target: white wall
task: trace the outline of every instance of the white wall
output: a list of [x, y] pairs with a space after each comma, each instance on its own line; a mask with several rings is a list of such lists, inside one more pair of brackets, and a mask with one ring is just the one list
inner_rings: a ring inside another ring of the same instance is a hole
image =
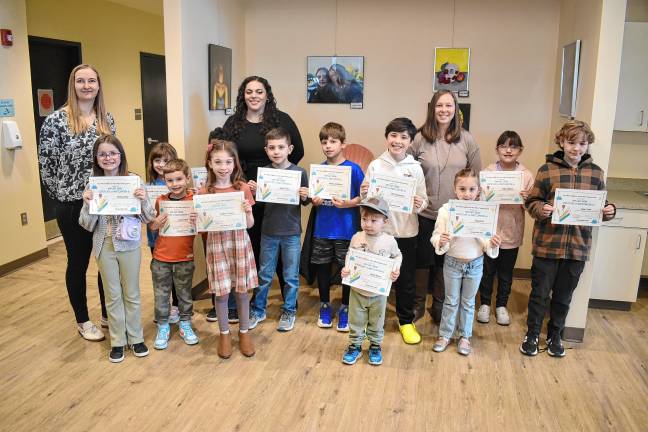
[[[244, 19], [242, 3], [235, 0], [164, 0], [165, 49], [167, 72], [167, 97], [169, 136], [169, 142], [177, 148], [180, 157], [184, 157], [191, 166], [203, 166], [209, 131], [223, 124], [226, 118], [223, 111], [209, 111], [208, 43], [232, 48], [232, 81], [234, 89], [242, 78], [245, 70], [244, 45]], [[195, 246], [196, 266], [194, 277], [194, 284], [205, 279], [205, 267], [200, 240], [197, 235]]]
[[[562, 47], [576, 39], [582, 39], [576, 119], [589, 122], [596, 137], [596, 143], [590, 147], [594, 162], [604, 170], [608, 169], [616, 105], [626, 4], [625, 0], [565, 0], [561, 3], [559, 39], [555, 58], [560, 59]], [[575, 328], [585, 328], [592, 280], [594, 273], [592, 266], [598, 245], [595, 228], [590, 258], [580, 279], [579, 284], [574, 293], [566, 325]], [[566, 119], [560, 116], [558, 108], [559, 93], [557, 87], [554, 94], [552, 131], [557, 131]], [[560, 60], [556, 65], [556, 78], [560, 77]], [[552, 144], [549, 149], [553, 151], [556, 147]]]
[[[23, 149], [12, 151], [1, 148], [0, 153], [0, 196], [2, 196], [2, 210], [0, 214], [0, 238], [3, 245], [0, 249], [0, 266], [46, 248], [38, 168], [35, 130], [31, 90], [29, 54], [28, 49], [26, 9], [25, 0], [3, 0], [0, 4], [0, 28], [12, 29], [14, 37], [13, 47], [0, 47], [0, 99], [14, 99], [16, 115], [12, 118], [0, 118], [0, 124], [3, 119], [16, 121], [23, 137]], [[30, 223], [22, 227], [20, 221], [21, 212], [27, 212]]]
[[[262, 75], [270, 81], [280, 109], [289, 113], [297, 123], [305, 143], [304, 166], [322, 159], [317, 134], [326, 121], [337, 121], [345, 126], [349, 140], [367, 146], [377, 155], [384, 150], [384, 128], [389, 121], [398, 116], [409, 116], [417, 126], [424, 122], [427, 104], [432, 95], [434, 47], [452, 46], [452, 2], [442, 1], [405, 0], [397, 2], [382, 0], [338, 0], [336, 25], [336, 1], [294, 0], [247, 0], [245, 11], [245, 45], [247, 74]], [[471, 47], [471, 72], [470, 97], [460, 101], [471, 103], [471, 130], [482, 150], [484, 164], [496, 160], [494, 148], [497, 137], [507, 128], [519, 131], [526, 148], [521, 160], [533, 171], [543, 162], [550, 134], [559, 15], [559, 2], [554, 0], [539, 2], [532, 0], [456, 0], [454, 47]], [[307, 104], [305, 100], [306, 57], [310, 55], [335, 55], [365, 55], [365, 91], [364, 110], [351, 110], [348, 105], [325, 105]], [[518, 258], [518, 267], [530, 268], [530, 219], [525, 244]]]

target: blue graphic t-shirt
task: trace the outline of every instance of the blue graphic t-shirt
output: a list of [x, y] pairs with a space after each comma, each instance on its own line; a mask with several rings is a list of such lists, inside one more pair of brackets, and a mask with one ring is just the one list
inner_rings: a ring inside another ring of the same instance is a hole
[[[333, 206], [331, 200], [325, 200], [316, 210], [314, 237], [318, 238], [350, 240], [355, 233], [359, 230], [359, 211], [357, 207], [341, 209]], [[346, 160], [338, 166], [350, 166], [352, 170], [351, 179], [351, 199], [359, 196], [360, 188], [364, 178], [364, 174], [361, 168], [356, 164], [348, 160]], [[327, 165], [326, 161], [322, 164]]]

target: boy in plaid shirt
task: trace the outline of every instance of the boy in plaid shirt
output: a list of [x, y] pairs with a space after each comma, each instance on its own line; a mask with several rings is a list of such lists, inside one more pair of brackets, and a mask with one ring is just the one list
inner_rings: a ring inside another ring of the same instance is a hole
[[[533, 259], [531, 271], [532, 287], [528, 305], [527, 333], [520, 349], [523, 354], [534, 356], [538, 353], [538, 342], [547, 303], [551, 292], [550, 311], [550, 318], [547, 331], [547, 353], [555, 357], [562, 357], [566, 354], [561, 340], [572, 296], [590, 253], [592, 226], [557, 225], [551, 224], [551, 216], [554, 209], [552, 205], [556, 188], [592, 190], [603, 190], [605, 187], [603, 170], [593, 163], [589, 151], [589, 145], [594, 142], [594, 135], [587, 123], [574, 119], [564, 124], [555, 137], [555, 142], [562, 150], [546, 156], [546, 163], [539, 168], [533, 188], [525, 204], [527, 211], [535, 220], [533, 235]], [[612, 220], [616, 212], [615, 206], [606, 202], [603, 212], [603, 220]]]

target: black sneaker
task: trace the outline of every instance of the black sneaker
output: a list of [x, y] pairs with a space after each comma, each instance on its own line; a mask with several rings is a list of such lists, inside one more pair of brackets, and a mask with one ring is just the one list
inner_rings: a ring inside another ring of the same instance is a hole
[[228, 322], [231, 323], [237, 323], [239, 322], [238, 311], [235, 309], [229, 309], [228, 312]]
[[109, 354], [109, 358], [110, 362], [117, 363], [122, 362], [124, 359], [124, 348], [123, 346], [119, 346], [117, 347], [112, 347], [110, 352]]
[[520, 351], [524, 354], [530, 356], [534, 356], [538, 354], [538, 337], [527, 334], [524, 339], [520, 347]]
[[218, 321], [218, 320], [215, 308], [211, 308], [207, 314], [206, 316], [206, 320], [210, 322], [214, 322]]
[[560, 335], [554, 335], [547, 339], [547, 352], [550, 356], [555, 357], [564, 357], [566, 353], [562, 343]]
[[142, 342], [143, 343], [137, 343], [130, 346], [130, 348], [133, 352], [133, 354], [137, 357], [144, 357], [148, 355], [149, 351], [146, 345]]

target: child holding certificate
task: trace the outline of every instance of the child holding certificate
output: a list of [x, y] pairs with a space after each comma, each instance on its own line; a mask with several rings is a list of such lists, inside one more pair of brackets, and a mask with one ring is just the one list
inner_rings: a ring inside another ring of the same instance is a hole
[[[521, 353], [534, 357], [538, 352], [538, 342], [547, 305], [551, 293], [546, 345], [548, 354], [554, 357], [563, 357], [565, 352], [562, 342], [562, 335], [572, 296], [589, 255], [591, 244], [592, 226], [552, 224], [551, 217], [554, 210], [553, 202], [556, 188], [591, 190], [605, 190], [604, 171], [592, 162], [592, 158], [589, 152], [589, 145], [594, 142], [595, 137], [588, 124], [577, 120], [570, 120], [555, 134], [555, 143], [561, 150], [546, 156], [546, 163], [538, 169], [534, 185], [526, 202], [526, 207], [529, 213], [535, 220], [533, 234], [533, 258], [531, 271], [532, 277], [528, 308], [527, 333], [520, 347]], [[612, 220], [616, 212], [615, 206], [606, 202], [603, 211], [603, 220]]]
[[[470, 339], [472, 335], [472, 331], [476, 296], [482, 274], [484, 252], [492, 258], [497, 257], [501, 240], [499, 235], [495, 234], [489, 239], [483, 238], [451, 236], [454, 221], [450, 220], [449, 213], [449, 204], [445, 203], [439, 210], [438, 216], [432, 236], [430, 240], [438, 255], [445, 254], [443, 272], [445, 288], [445, 294], [439, 331], [439, 336], [433, 347], [434, 352], [443, 352], [447, 347], [455, 331], [457, 315], [460, 320], [457, 327], [459, 333], [458, 352], [463, 355], [469, 355], [471, 351]], [[460, 171], [455, 175], [454, 186], [454, 192], [459, 200], [475, 201], [479, 199], [479, 184], [477, 173], [471, 168], [467, 168]]]
[[[342, 363], [352, 365], [362, 356], [362, 343], [367, 336], [370, 343], [368, 355], [368, 360], [371, 365], [380, 365], [383, 361], [381, 346], [384, 334], [384, 323], [387, 300], [387, 296], [377, 294], [353, 287], [350, 294], [349, 307], [349, 324], [350, 328], [349, 339], [350, 343], [342, 358]], [[390, 276], [392, 282], [399, 278], [402, 256], [397, 243], [393, 236], [383, 232], [389, 216], [389, 206], [385, 201], [379, 198], [374, 197], [363, 200], [360, 204], [361, 222], [362, 230], [352, 237], [349, 248], [356, 249], [393, 259], [394, 263]], [[340, 273], [344, 277], [349, 276], [352, 268], [347, 255], [345, 266]]]
[[[109, 360], [114, 363], [123, 362], [125, 345], [129, 345], [136, 357], [144, 357], [150, 352], [144, 343], [140, 304], [139, 274], [141, 257], [140, 243], [141, 239], [141, 222], [148, 223], [155, 217], [155, 211], [148, 199], [145, 189], [140, 186], [134, 190], [133, 196], [140, 201], [141, 209], [140, 214], [131, 216], [90, 214], [90, 206], [94, 198], [101, 200], [106, 198], [96, 197], [88, 184], [83, 194], [84, 203], [79, 218], [79, 224], [85, 229], [93, 233], [93, 245], [92, 254], [96, 257], [103, 283], [106, 299], [111, 346]], [[128, 165], [123, 145], [114, 135], [103, 135], [97, 139], [93, 147], [93, 177], [104, 177], [129, 176]]]
[[[400, 332], [405, 343], [416, 344], [421, 341], [421, 337], [414, 324], [414, 309], [417, 237], [418, 233], [418, 213], [427, 207], [428, 202], [424, 175], [420, 163], [407, 153], [417, 130], [409, 118], [396, 118], [387, 125], [385, 132], [387, 150], [369, 164], [366, 177], [361, 187], [362, 197], [385, 195], [384, 198], [392, 209], [391, 216], [385, 230], [388, 234], [393, 235], [403, 256], [402, 272], [394, 284], [396, 292], [396, 311], [398, 316]], [[388, 196], [382, 191], [391, 186], [396, 190]], [[409, 189], [398, 189], [399, 181]], [[397, 204], [408, 201], [405, 206]], [[405, 211], [401, 210], [404, 206], [409, 208]]]
[[[166, 187], [163, 169], [167, 162], [177, 158], [177, 153], [174, 147], [166, 142], [161, 142], [152, 147], [148, 157], [147, 164], [146, 174], [148, 186], [159, 186]], [[171, 288], [172, 304], [169, 319], [169, 324], [178, 324], [179, 318], [178, 299], [174, 287]], [[148, 245], [153, 255], [155, 245], [158, 235], [156, 231], [152, 231], [149, 225], [147, 228], [147, 235]]]
[[[307, 205], [310, 201], [308, 197], [308, 179], [306, 171], [290, 162], [288, 158], [293, 149], [289, 133], [281, 128], [270, 129], [265, 138], [265, 150], [271, 162], [266, 168], [297, 172], [294, 176], [283, 178], [282, 186], [266, 183], [262, 177], [263, 168], [259, 170], [258, 178], [260, 183], [250, 179], [248, 183], [253, 193], [266, 201], [260, 243], [259, 287], [255, 290], [255, 294], [251, 309], [249, 329], [253, 329], [266, 318], [267, 297], [277, 265], [279, 254], [282, 258], [282, 272], [285, 283], [284, 302], [277, 330], [283, 333], [292, 330], [295, 322], [299, 284], [299, 266], [301, 247], [301, 205]], [[298, 184], [285, 184], [294, 177]], [[272, 196], [278, 196], [278, 201], [273, 202]]]
[[[206, 244], [206, 260], [209, 289], [216, 297], [216, 310], [220, 334], [217, 352], [220, 357], [226, 359], [232, 355], [230, 330], [228, 320], [228, 298], [233, 289], [236, 296], [239, 319], [239, 349], [244, 356], [251, 357], [256, 353], [249, 333], [249, 305], [248, 290], [256, 288], [258, 284], [256, 266], [251, 243], [246, 229], [255, 224], [251, 209], [254, 202], [249, 186], [245, 183], [235, 144], [229, 141], [215, 140], [208, 148], [205, 165], [208, 170], [207, 186], [201, 190], [198, 194], [215, 194], [233, 192], [243, 192], [244, 198], [243, 209], [245, 213], [246, 228], [223, 231], [209, 231]], [[193, 212], [192, 221], [196, 221], [197, 214]]]
[[[320, 298], [320, 306], [318, 326], [322, 328], [332, 328], [333, 313], [330, 301], [330, 293], [332, 262], [336, 261], [340, 267], [344, 266], [345, 259], [350, 240], [357, 231], [359, 225], [357, 205], [360, 201], [360, 187], [364, 177], [362, 170], [358, 165], [346, 159], [343, 153], [346, 143], [346, 135], [343, 125], [331, 122], [324, 125], [319, 134], [320, 141], [326, 160], [322, 165], [349, 167], [351, 171], [350, 189], [348, 198], [334, 196], [330, 199], [313, 196], [312, 203], [316, 210], [310, 262], [316, 266], [317, 280]], [[338, 319], [337, 330], [343, 332], [349, 331], [348, 318], [348, 310], [350, 286], [343, 284], [341, 306], [338, 312]]]
[[[191, 204], [193, 200], [193, 194], [188, 190], [190, 174], [190, 168], [184, 160], [176, 159], [167, 162], [163, 169], [165, 181], [170, 192], [157, 198], [155, 207], [159, 215], [148, 225], [154, 233], [162, 232], [156, 239], [151, 268], [155, 300], [155, 315], [158, 329], [154, 345], [155, 349], [167, 349], [170, 332], [171, 316], [169, 308], [169, 300], [172, 291], [176, 290], [179, 301], [179, 336], [189, 345], [198, 344], [198, 338], [195, 334], [191, 325], [191, 318], [193, 311], [193, 303], [191, 290], [194, 270], [194, 256], [193, 252], [194, 232], [193, 226], [188, 226], [189, 214], [185, 213], [185, 229], [179, 233], [172, 232], [171, 218], [165, 210], [163, 203], [185, 202]], [[185, 207], [185, 211], [192, 211]], [[165, 230], [170, 235], [165, 235]]]
[[[510, 317], [507, 306], [513, 279], [513, 272], [517, 257], [519, 248], [522, 244], [524, 233], [525, 217], [523, 204], [500, 204], [499, 209], [497, 231], [502, 240], [498, 257], [493, 259], [488, 256], [484, 256], [483, 273], [479, 289], [480, 295], [480, 305], [477, 315], [477, 322], [486, 323], [490, 322], [491, 299], [495, 274], [498, 280], [495, 315], [497, 324], [505, 326], [510, 325]], [[522, 178], [520, 196], [522, 203], [526, 200], [533, 184], [534, 176], [518, 159], [524, 148], [520, 137], [515, 131], [504, 131], [497, 140], [496, 149], [499, 160], [485, 168], [484, 171], [519, 171]]]

